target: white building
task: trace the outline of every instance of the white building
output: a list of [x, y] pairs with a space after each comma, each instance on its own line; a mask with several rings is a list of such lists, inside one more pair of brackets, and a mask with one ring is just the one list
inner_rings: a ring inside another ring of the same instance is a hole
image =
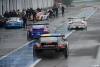
[[18, 10], [22, 11], [22, 9], [26, 9], [32, 7], [34, 9], [38, 8], [37, 7], [41, 8], [45, 8], [48, 7], [53, 6], [54, 2], [54, 0], [0, 0], [0, 15], [2, 15], [7, 9], [7, 11], [11, 10], [15, 10], [20, 9]]

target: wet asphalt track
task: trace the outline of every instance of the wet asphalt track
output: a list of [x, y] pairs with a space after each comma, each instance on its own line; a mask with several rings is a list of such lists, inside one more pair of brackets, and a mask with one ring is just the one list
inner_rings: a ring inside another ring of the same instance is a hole
[[62, 56], [64, 55], [57, 55], [59, 56], [55, 55], [57, 56], [53, 55], [46, 55], [42, 57], [42, 60], [34, 67], [92, 67], [92, 65], [95, 65], [97, 60], [98, 60], [97, 56], [98, 52], [98, 50], [100, 43], [100, 18], [99, 20], [100, 14], [100, 10], [98, 10], [86, 21], [88, 22], [88, 26], [87, 31], [85, 30], [81, 31], [83, 30], [75, 30], [72, 34], [67, 37], [69, 44], [69, 55], [68, 59], [66, 59]]

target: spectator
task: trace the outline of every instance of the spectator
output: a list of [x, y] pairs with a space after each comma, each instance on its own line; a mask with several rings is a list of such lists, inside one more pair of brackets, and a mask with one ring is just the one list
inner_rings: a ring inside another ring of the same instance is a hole
[[58, 15], [58, 7], [55, 8], [56, 12], [56, 18]]
[[52, 9], [49, 9], [48, 13], [49, 12], [50, 13], [49, 15], [50, 19], [53, 15], [55, 18], [55, 16]]
[[18, 17], [20, 17], [20, 13], [19, 8], [16, 13], [17, 13]]
[[64, 11], [65, 9], [63, 5], [62, 4], [61, 10], [62, 8], [62, 16], [64, 16]]
[[36, 9], [38, 10], [36, 11], [41, 12], [41, 9], [39, 8]]
[[29, 15], [30, 11], [29, 8], [27, 8], [26, 13], [26, 14], [29, 19]]
[[33, 17], [33, 23], [35, 19], [36, 21], [36, 11], [34, 10], [32, 11]]
[[24, 11], [23, 9], [22, 13], [23, 25], [24, 29], [27, 28], [27, 17], [25, 9]]
[[12, 17], [13, 14], [11, 9], [9, 12], [9, 17]]
[[6, 18], [9, 18], [9, 14], [8, 11], [5, 11], [4, 15], [2, 15]]
[[13, 10], [12, 15], [12, 17], [18, 17], [18, 16], [15, 10]]

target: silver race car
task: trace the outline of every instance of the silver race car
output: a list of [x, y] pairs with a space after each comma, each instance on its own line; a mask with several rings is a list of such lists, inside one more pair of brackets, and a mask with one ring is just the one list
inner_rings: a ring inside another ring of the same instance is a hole
[[41, 34], [39, 41], [36, 43], [35, 43], [33, 47], [34, 47], [33, 50], [33, 56], [35, 53], [38, 57], [39, 54], [49, 54], [47, 53], [52, 54], [60, 54], [60, 53], [64, 55], [65, 58], [69, 57], [68, 56], [68, 42], [64, 37], [64, 35], [58, 34], [43, 34], [42, 36]]
[[74, 28], [80, 28], [87, 29], [87, 22], [85, 21], [85, 17], [80, 18], [78, 17], [74, 17], [72, 18], [68, 18], [69, 20], [69, 22], [67, 22], [67, 26], [68, 30]]

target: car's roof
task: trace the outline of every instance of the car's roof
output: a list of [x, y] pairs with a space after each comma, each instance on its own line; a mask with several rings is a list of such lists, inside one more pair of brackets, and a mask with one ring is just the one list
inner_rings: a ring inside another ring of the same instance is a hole
[[58, 37], [63, 36], [65, 35], [57, 34], [42, 34], [41, 37]]
[[72, 18], [67, 18], [70, 19], [82, 19], [86, 17], [70, 17]]

